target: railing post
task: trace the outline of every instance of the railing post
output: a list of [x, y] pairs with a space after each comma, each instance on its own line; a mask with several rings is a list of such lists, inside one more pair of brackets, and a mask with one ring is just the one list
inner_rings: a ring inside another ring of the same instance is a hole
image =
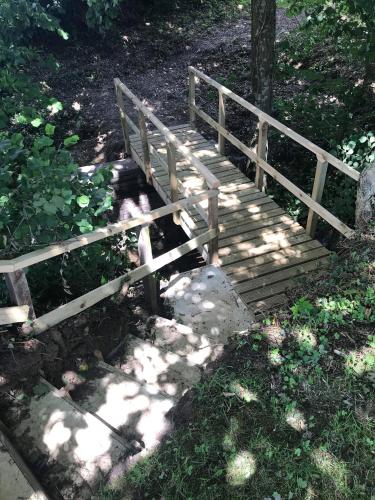
[[[151, 274], [143, 278], [144, 292], [145, 302], [150, 311], [154, 314], [158, 312], [158, 284], [156, 278]], [[147, 224], [142, 226], [140, 232], [138, 242], [138, 252], [140, 260], [140, 265], [146, 264], [150, 263], [153, 259], [151, 241], [150, 236], [149, 225]]]
[[[268, 123], [263, 121], [258, 121], [258, 133], [257, 156], [265, 161], [267, 160], [268, 138]], [[264, 171], [257, 162], [256, 167], [256, 172], [255, 183], [257, 188], [261, 191], [265, 191], [266, 185], [266, 175]]]
[[218, 246], [219, 235], [218, 212], [218, 196], [219, 192], [216, 190], [216, 195], [208, 199], [208, 228], [216, 230], [217, 234], [215, 238], [209, 241], [208, 246], [208, 263], [217, 266], [219, 265]]
[[143, 157], [146, 174], [146, 179], [149, 184], [153, 183], [152, 182], [152, 167], [149, 146], [145, 118], [143, 112], [139, 109], [138, 113], [139, 125], [140, 135], [142, 143], [143, 153]]
[[[226, 98], [222, 90], [219, 90], [219, 125], [220, 125], [225, 128], [226, 121], [226, 117], [225, 100]], [[225, 155], [225, 138], [219, 131], [218, 136], [218, 150], [221, 155]]]
[[22, 269], [14, 272], [5, 274], [5, 279], [10, 298], [13, 304], [16, 305], [21, 306], [25, 305], [29, 306], [29, 312], [28, 319], [33, 321], [36, 317], [33, 305], [30, 291], [25, 273]]
[[129, 129], [126, 117], [126, 113], [123, 96], [121, 89], [117, 84], [116, 87], [116, 94], [117, 104], [119, 109], [120, 115], [120, 119], [123, 133], [125, 148], [125, 152], [127, 155], [131, 155], [131, 146], [130, 142]]
[[[167, 142], [167, 154], [169, 175], [170, 187], [171, 202], [173, 203], [178, 201], [179, 196], [178, 189], [177, 177], [176, 160], [176, 148], [171, 142]], [[175, 212], [173, 215], [173, 220], [175, 224], [180, 225], [180, 212]]]
[[189, 69], [189, 121], [191, 128], [196, 129], [196, 114], [193, 108], [193, 107], [196, 103], [196, 92], [195, 79], [195, 75], [192, 70]]
[[[325, 183], [328, 166], [328, 162], [321, 156], [317, 156], [317, 161], [316, 170], [312, 193], [311, 198], [315, 201], [320, 204], [321, 201]], [[308, 214], [307, 222], [306, 227], [306, 232], [312, 237], [314, 237], [316, 230], [318, 216], [310, 207]]]

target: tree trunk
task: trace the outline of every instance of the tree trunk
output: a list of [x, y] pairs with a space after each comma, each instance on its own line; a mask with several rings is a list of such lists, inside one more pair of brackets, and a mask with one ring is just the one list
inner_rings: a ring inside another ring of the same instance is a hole
[[356, 209], [356, 222], [357, 228], [364, 232], [367, 232], [373, 230], [375, 222], [375, 162], [364, 169], [361, 175], [358, 187]]
[[265, 112], [270, 114], [272, 110], [272, 98], [273, 76], [275, 48], [276, 26], [276, 0], [252, 0], [251, 7], [251, 45], [252, 57], [251, 66], [252, 88], [255, 101], [255, 105]]

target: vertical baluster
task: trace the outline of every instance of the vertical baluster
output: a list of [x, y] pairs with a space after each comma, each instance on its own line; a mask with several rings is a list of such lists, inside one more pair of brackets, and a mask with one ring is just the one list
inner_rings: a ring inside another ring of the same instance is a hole
[[[219, 125], [220, 125], [225, 128], [226, 122], [226, 110], [225, 108], [226, 96], [224, 95], [222, 90], [219, 90]], [[225, 155], [225, 138], [219, 131], [218, 136], [218, 150], [221, 155]]]
[[[178, 188], [177, 176], [176, 161], [176, 149], [173, 143], [167, 142], [167, 154], [169, 174], [171, 202], [177, 202], [179, 197]], [[180, 212], [175, 212], [173, 215], [173, 220], [175, 224], [180, 225]]]
[[[315, 176], [311, 198], [316, 202], [320, 203], [322, 198], [326, 177], [328, 167], [328, 163], [323, 157], [317, 156], [317, 162]], [[318, 216], [310, 207], [308, 214], [308, 216], [306, 228], [306, 232], [312, 237], [314, 237], [316, 230]]]
[[138, 112], [139, 127], [142, 144], [143, 152], [143, 158], [146, 176], [147, 182], [151, 184], [152, 182], [152, 167], [149, 146], [145, 118], [143, 113], [140, 109]]
[[[262, 121], [258, 121], [258, 136], [257, 153], [258, 157], [266, 161], [267, 160], [268, 138], [268, 124]], [[256, 172], [255, 183], [257, 188], [261, 191], [265, 191], [266, 187], [266, 175], [264, 171], [257, 162], [256, 167]]]
[[[153, 259], [151, 242], [150, 235], [149, 225], [142, 225], [140, 232], [138, 242], [138, 252], [140, 260], [140, 265], [146, 264], [150, 263]], [[151, 274], [143, 279], [145, 301], [148, 308], [154, 314], [158, 312], [158, 283], [155, 277]]]
[[220, 192], [216, 191], [216, 195], [208, 199], [208, 228], [217, 230], [217, 236], [208, 243], [208, 260], [209, 264], [219, 265], [218, 246], [219, 233], [218, 216], [218, 193]]
[[196, 114], [193, 108], [194, 105], [195, 107], [196, 101], [196, 95], [195, 76], [192, 70], [189, 69], [189, 121], [191, 128], [196, 129]]
[[125, 147], [125, 152], [127, 155], [131, 155], [131, 147], [130, 142], [129, 129], [128, 124], [126, 118], [126, 113], [122, 91], [118, 85], [116, 85], [116, 94], [117, 104], [119, 109], [120, 115], [120, 119], [122, 128]]
[[[11, 273], [8, 273], [4, 275], [9, 295], [12, 303], [19, 306], [25, 305], [29, 306], [29, 310], [28, 319], [32, 321], [36, 318], [31, 295], [26, 276], [24, 270], [19, 270]], [[23, 328], [24, 332], [28, 334], [28, 328], [26, 323]]]

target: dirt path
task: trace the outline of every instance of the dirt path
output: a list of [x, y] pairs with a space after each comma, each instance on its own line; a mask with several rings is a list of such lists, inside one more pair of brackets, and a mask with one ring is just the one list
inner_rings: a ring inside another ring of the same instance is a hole
[[[76, 151], [77, 160], [81, 163], [108, 161], [116, 159], [121, 155], [122, 147], [121, 135], [113, 87], [113, 78], [117, 76], [161, 118], [168, 125], [187, 121], [187, 66], [191, 64], [200, 68], [213, 76], [228, 75], [239, 58], [244, 60], [244, 76], [249, 73], [250, 57], [250, 20], [247, 16], [236, 20], [229, 20], [205, 32], [190, 37], [194, 42], [189, 45], [181, 42], [173, 43], [162, 35], [156, 40], [147, 36], [147, 27], [130, 31], [124, 35], [124, 45], [113, 48], [91, 47], [86, 46], [78, 51], [74, 46], [57, 55], [62, 67], [58, 77], [52, 79], [52, 89], [65, 104], [71, 123], [72, 130], [80, 135], [81, 141]], [[297, 26], [298, 20], [288, 18], [283, 10], [279, 9], [277, 15], [277, 38]]]

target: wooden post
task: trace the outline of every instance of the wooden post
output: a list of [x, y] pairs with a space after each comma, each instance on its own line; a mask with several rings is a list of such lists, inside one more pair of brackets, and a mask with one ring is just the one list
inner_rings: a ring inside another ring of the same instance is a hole
[[[320, 204], [324, 188], [328, 165], [328, 163], [323, 157], [317, 156], [317, 163], [315, 176], [313, 188], [311, 198], [315, 201]], [[316, 229], [318, 216], [314, 211], [314, 210], [310, 208], [308, 214], [306, 229], [306, 231], [311, 237], [315, 236]]]
[[125, 148], [125, 152], [127, 155], [131, 155], [131, 147], [130, 142], [129, 129], [126, 117], [126, 112], [125, 108], [123, 95], [121, 90], [116, 84], [116, 97], [119, 110], [120, 114], [120, 119], [123, 133]]
[[[156, 278], [151, 274], [143, 279], [145, 301], [147, 306], [154, 315], [158, 312], [158, 284]], [[140, 259], [140, 265], [146, 264], [150, 263], [153, 259], [151, 241], [150, 236], [149, 225], [143, 225], [141, 228], [138, 241], [138, 251]]]
[[29, 310], [28, 319], [33, 321], [36, 317], [35, 312], [33, 306], [31, 295], [25, 273], [22, 269], [14, 272], [5, 274], [5, 279], [9, 294], [11, 300], [14, 305], [21, 306], [25, 305], [29, 306]]
[[[219, 91], [219, 125], [225, 128], [226, 120], [226, 114], [225, 103], [226, 97], [221, 89]], [[225, 138], [219, 131], [218, 136], [218, 151], [221, 155], [225, 155]]]
[[195, 77], [194, 73], [190, 70], [189, 71], [189, 121], [191, 128], [196, 129], [196, 114], [192, 106], [196, 104], [196, 96]]
[[151, 184], [152, 182], [152, 167], [149, 146], [147, 132], [145, 120], [145, 116], [140, 109], [138, 112], [139, 123], [139, 127], [143, 150], [143, 156], [144, 164], [146, 172], [146, 178], [148, 183]]
[[[266, 161], [267, 160], [268, 138], [268, 123], [260, 121], [258, 123], [258, 137], [257, 152], [257, 156]], [[265, 191], [266, 187], [266, 175], [263, 169], [262, 169], [257, 162], [256, 167], [256, 172], [255, 183], [257, 188], [261, 191]]]
[[216, 196], [210, 198], [208, 202], [208, 225], [209, 229], [214, 229], [218, 232], [215, 238], [209, 241], [208, 246], [208, 263], [217, 266], [219, 265], [218, 246], [219, 233], [218, 216], [218, 195], [219, 193], [218, 190]]
[[[172, 203], [177, 202], [179, 197], [178, 188], [177, 178], [176, 159], [176, 150], [175, 146], [171, 143], [167, 141], [167, 153], [169, 174], [171, 201]], [[173, 213], [173, 220], [175, 224], [180, 225], [180, 211]]]

